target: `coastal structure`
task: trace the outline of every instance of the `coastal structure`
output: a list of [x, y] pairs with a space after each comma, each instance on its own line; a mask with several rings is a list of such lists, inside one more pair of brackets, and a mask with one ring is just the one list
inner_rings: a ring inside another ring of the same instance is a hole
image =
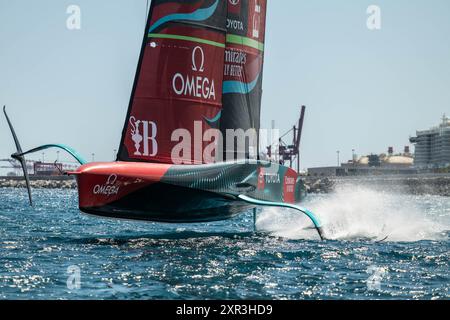
[[[32, 176], [40, 177], [57, 176], [62, 176], [63, 172], [74, 171], [80, 166], [74, 163], [56, 162], [51, 162], [47, 163], [42, 161], [26, 160], [26, 164], [28, 173]], [[18, 176], [22, 176], [22, 168], [20, 162], [14, 159], [0, 159], [0, 180], [2, 176], [11, 177]]]
[[417, 131], [416, 136], [409, 139], [411, 143], [415, 144], [415, 151], [414, 164], [417, 168], [424, 169], [446, 168], [450, 166], [450, 119], [444, 115], [442, 119], [442, 123], [438, 126], [422, 131]]
[[308, 168], [308, 175], [313, 176], [347, 176], [370, 175], [410, 174], [418, 173], [417, 171], [413, 166], [413, 156], [410, 152], [409, 146], [405, 146], [403, 153], [394, 154], [394, 147], [388, 147], [388, 153], [376, 154], [372, 154], [358, 158], [355, 155], [353, 160], [346, 163], [343, 163], [339, 166], [328, 167]]

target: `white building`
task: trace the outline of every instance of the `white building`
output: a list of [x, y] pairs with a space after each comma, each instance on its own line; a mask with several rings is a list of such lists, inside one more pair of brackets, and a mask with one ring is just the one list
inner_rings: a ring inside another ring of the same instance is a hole
[[423, 131], [417, 131], [417, 136], [410, 139], [411, 143], [415, 143], [415, 154], [414, 165], [419, 168], [441, 168], [450, 166], [450, 120], [444, 115], [442, 122], [439, 126]]

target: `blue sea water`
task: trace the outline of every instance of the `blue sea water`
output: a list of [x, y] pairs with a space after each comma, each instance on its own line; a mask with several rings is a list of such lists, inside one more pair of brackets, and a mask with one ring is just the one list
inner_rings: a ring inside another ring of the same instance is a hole
[[248, 213], [229, 221], [205, 224], [185, 225], [171, 225], [102, 219], [81, 214], [77, 209], [77, 191], [57, 190], [34, 190], [35, 208], [29, 208], [24, 190], [0, 189], [0, 299], [450, 299], [449, 256], [450, 198], [385, 193], [364, 188], [338, 190], [335, 194], [311, 196], [304, 205], [314, 209], [324, 222], [329, 240], [320, 242], [305, 218], [283, 209], [271, 209], [260, 212], [257, 223], [258, 232], [254, 234], [252, 213]]

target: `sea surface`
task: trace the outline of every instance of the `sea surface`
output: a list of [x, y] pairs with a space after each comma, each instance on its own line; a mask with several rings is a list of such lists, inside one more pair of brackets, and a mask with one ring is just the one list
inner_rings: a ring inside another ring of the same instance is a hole
[[267, 209], [259, 213], [255, 233], [252, 213], [243, 214], [232, 220], [208, 224], [172, 225], [123, 221], [97, 218], [83, 214], [77, 209], [77, 191], [57, 190], [34, 190], [35, 208], [28, 207], [26, 192], [20, 189], [0, 189], [0, 299], [446, 299], [450, 298], [449, 254], [450, 216], [450, 198], [435, 196], [416, 196], [398, 193], [374, 191], [369, 188], [355, 186], [340, 189], [332, 194], [310, 196], [303, 205], [313, 210], [322, 219], [329, 240], [321, 242], [305, 217], [284, 209]]

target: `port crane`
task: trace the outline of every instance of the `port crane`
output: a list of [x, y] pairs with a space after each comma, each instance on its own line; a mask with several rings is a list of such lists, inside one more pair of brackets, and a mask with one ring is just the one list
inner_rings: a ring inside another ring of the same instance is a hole
[[[268, 158], [275, 157], [281, 165], [285, 165], [289, 164], [289, 167], [292, 169], [296, 161], [297, 172], [300, 172], [300, 145], [302, 134], [306, 108], [305, 106], [301, 106], [301, 112], [300, 117], [297, 124], [296, 124], [288, 131], [280, 137], [278, 141], [267, 147], [267, 154]], [[287, 143], [289, 137], [292, 137], [292, 141]], [[278, 149], [278, 152], [274, 151]]]

